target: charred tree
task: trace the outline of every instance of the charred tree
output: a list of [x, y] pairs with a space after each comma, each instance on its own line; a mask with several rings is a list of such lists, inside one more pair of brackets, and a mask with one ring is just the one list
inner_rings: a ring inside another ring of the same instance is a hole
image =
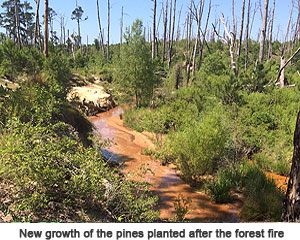
[[48, 0], [45, 0], [44, 3], [44, 54], [47, 58], [48, 56], [48, 19], [49, 7]]
[[121, 15], [120, 28], [120, 55], [121, 53], [123, 39], [123, 18], [124, 14], [123, 7], [122, 5], [121, 11]]
[[273, 4], [272, 15], [270, 26], [270, 34], [269, 41], [268, 56], [267, 54], [268, 59], [270, 59], [272, 55], [272, 51], [273, 31], [274, 18], [275, 10], [275, 0], [273, 0]]
[[37, 43], [37, 39], [39, 28], [39, 10], [40, 0], [36, 0], [36, 11], [35, 22], [34, 37], [34, 45], [36, 48]]
[[296, 122], [296, 126], [294, 134], [294, 151], [292, 160], [292, 164], [288, 184], [288, 186], [284, 202], [283, 203], [283, 208], [282, 213], [281, 220], [285, 222], [300, 222], [300, 112], [299, 110]]
[[264, 12], [262, 24], [261, 37], [260, 47], [259, 56], [259, 62], [262, 62], [264, 58], [264, 51], [266, 35], [266, 31], [268, 15], [268, 6], [269, 0], [265, 0], [264, 8]]
[[110, 41], [109, 36], [110, 38], [110, 0], [108, 0], [108, 12], [107, 27], [107, 61], [109, 61], [110, 54], [109, 49], [110, 42], [108, 41]]
[[246, 30], [246, 34], [245, 38], [246, 42], [245, 51], [245, 71], [247, 71], [248, 59], [248, 55], [249, 39], [249, 33], [250, 17], [251, 1], [252, 0], [248, 0], [247, 18]]
[[[193, 77], [195, 73], [196, 57], [197, 49], [199, 37], [200, 31], [201, 22], [202, 14], [202, 9], [204, 1], [205, 0], [200, 0], [199, 2], [199, 6], [197, 18], [197, 30], [194, 44], [193, 55], [192, 69], [192, 73]], [[205, 38], [205, 35], [204, 36]]]
[[152, 60], [156, 59], [155, 58], [155, 48], [156, 32], [156, 9], [157, 3], [156, 5], [156, 0], [153, 0], [154, 5], [153, 10], [153, 28], [152, 35], [153, 33], [152, 40]]
[[171, 37], [170, 42], [169, 52], [168, 61], [168, 68], [170, 68], [172, 58], [173, 42], [174, 37], [175, 25], [176, 8], [176, 0], [174, 0], [173, 13], [172, 29]]
[[162, 58], [162, 62], [163, 64], [165, 60], [165, 56], [166, 42], [167, 26], [168, 18], [168, 0], [166, 0], [165, 14], [164, 17], [164, 23], [163, 38], [163, 45]]
[[243, 34], [244, 20], [245, 4], [245, 0], [243, 0], [242, 10], [241, 23], [240, 29], [239, 40], [238, 52], [237, 53], [237, 54], [239, 58], [241, 53], [242, 39]]
[[200, 47], [199, 56], [198, 71], [199, 71], [202, 60], [203, 51], [204, 47], [205, 39], [206, 34], [209, 20], [210, 16], [211, 8], [211, 0], [210, 0], [208, 10], [206, 23], [202, 38], [201, 46]]
[[97, 13], [98, 23], [99, 29], [100, 43], [103, 55], [105, 54], [104, 44], [103, 35], [101, 23], [100, 13], [99, 0], [96, 1], [97, 5]]
[[17, 34], [17, 43], [20, 48], [21, 46], [21, 42], [20, 27], [19, 13], [19, 9], [18, 2], [17, 0], [14, 0], [14, 3], [15, 17], [16, 30]]

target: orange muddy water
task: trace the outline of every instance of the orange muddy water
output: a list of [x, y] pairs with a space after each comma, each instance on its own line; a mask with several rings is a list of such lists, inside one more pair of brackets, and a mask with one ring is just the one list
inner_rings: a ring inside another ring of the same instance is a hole
[[95, 125], [97, 133], [102, 135], [102, 139], [109, 139], [113, 142], [107, 149], [103, 151], [104, 155], [113, 159], [121, 164], [121, 171], [130, 178], [136, 172], [142, 167], [150, 169], [153, 173], [148, 172], [142, 175], [143, 180], [148, 181], [153, 184], [153, 190], [159, 197], [159, 201], [160, 219], [165, 220], [175, 217], [174, 202], [179, 194], [192, 200], [189, 206], [190, 212], [187, 216], [187, 219], [194, 222], [238, 222], [238, 216], [242, 203], [238, 200], [229, 204], [216, 204], [212, 203], [207, 195], [198, 191], [182, 181], [173, 165], [162, 166], [159, 161], [154, 159], [149, 156], [142, 155], [141, 152], [144, 148], [155, 148], [151, 139], [151, 134], [140, 133], [123, 126], [123, 123], [119, 115], [123, 112], [120, 108], [115, 108], [110, 111], [98, 114], [96, 117], [91, 117], [90, 121]]

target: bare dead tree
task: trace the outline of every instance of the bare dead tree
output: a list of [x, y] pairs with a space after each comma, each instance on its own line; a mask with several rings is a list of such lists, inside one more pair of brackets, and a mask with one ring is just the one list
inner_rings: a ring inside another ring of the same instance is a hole
[[239, 58], [241, 53], [242, 39], [243, 34], [244, 20], [245, 4], [245, 0], [243, 0], [242, 9], [241, 24], [240, 28], [239, 41], [238, 51], [237, 54]]
[[256, 13], [258, 9], [257, 5], [256, 4], [255, 2], [253, 13], [251, 22], [250, 27], [249, 36], [251, 36], [253, 26], [255, 18]]
[[[225, 32], [226, 33], [226, 37], [224, 38], [220, 36], [221, 39], [224, 43], [229, 45], [229, 49], [231, 61], [231, 67], [234, 73], [235, 77], [239, 76], [238, 75], [238, 71], [237, 73], [235, 58], [234, 49], [234, 41], [233, 32], [229, 32], [227, 27], [226, 24], [225, 19], [223, 14], [222, 13], [222, 18], [219, 20], [223, 23]], [[219, 34], [216, 30], [214, 26], [215, 33], [218, 34]]]
[[262, 62], [264, 58], [264, 51], [266, 35], [267, 20], [268, 16], [268, 6], [269, 0], [265, 0], [264, 8], [264, 12], [262, 24], [261, 37], [260, 47], [259, 56], [259, 61]]
[[[280, 78], [283, 78], [284, 80], [284, 74], [282, 74], [282, 70], [283, 72], [285, 68], [288, 64], [300, 51], [300, 46], [294, 53], [286, 62], [282, 63], [281, 62], [281, 67], [280, 67], [277, 78], [275, 83], [279, 81]], [[281, 88], [284, 84], [284, 81], [282, 84], [282, 81], [279, 85]], [[283, 55], [281, 58], [285, 59], [284, 58]]]
[[206, 23], [203, 34], [202, 39], [201, 45], [200, 47], [199, 56], [198, 71], [199, 71], [202, 60], [203, 51], [204, 47], [205, 39], [206, 34], [209, 20], [210, 16], [211, 8], [211, 0], [209, 2], [207, 17], [206, 22]]
[[153, 10], [153, 28], [152, 35], [153, 33], [152, 42], [152, 60], [156, 59], [155, 58], [155, 48], [156, 32], [156, 5], [157, 7], [156, 2], [156, 0], [153, 0], [154, 5]]
[[181, 6], [178, 16], [179, 14], [177, 25], [177, 29], [176, 42], [178, 42], [180, 38], [180, 24], [181, 16], [183, 5], [181, 5]]
[[109, 61], [110, 54], [109, 50], [110, 46], [110, 37], [109, 39], [110, 35], [110, 0], [108, 0], [108, 11], [107, 15], [108, 13], [107, 24], [107, 61]]
[[[197, 30], [194, 45], [193, 51], [193, 55], [192, 72], [193, 77], [195, 73], [196, 57], [197, 49], [200, 32], [200, 30], [202, 15], [202, 10], [204, 2], [204, 0], [199, 0], [199, 6], [197, 18]], [[204, 36], [205, 38], [205, 35]]]
[[248, 58], [248, 54], [249, 40], [249, 32], [250, 16], [251, 4], [251, 0], [248, 0], [247, 18], [246, 29], [246, 34], [245, 38], [246, 42], [245, 51], [245, 71], [247, 71]]
[[159, 55], [159, 47], [160, 41], [159, 30], [162, 14], [163, 16], [163, 9], [161, 9], [158, 20], [156, 26], [156, 56], [158, 59]]
[[96, 1], [97, 5], [97, 13], [98, 23], [99, 29], [100, 43], [102, 51], [103, 56], [105, 53], [104, 44], [103, 35], [101, 23], [100, 13], [99, 0]]
[[294, 139], [293, 143], [294, 145], [294, 149], [290, 174], [288, 184], [286, 195], [283, 204], [283, 208], [281, 218], [282, 221], [287, 222], [300, 222], [300, 200], [299, 202], [300, 196], [300, 112], [299, 110], [296, 122], [296, 126], [294, 134]]
[[187, 78], [186, 86], [190, 85], [189, 84], [190, 74], [190, 69], [192, 58], [193, 55], [191, 54], [190, 47], [191, 37], [192, 25], [193, 25], [191, 9], [192, 9], [192, 1], [194, 0], [191, 0], [190, 11], [187, 18], [187, 37], [186, 55], [186, 64]]
[[292, 0], [292, 2], [290, 14], [287, 26], [286, 34], [285, 36], [282, 52], [282, 57], [285, 54], [286, 50], [286, 46], [288, 39], [289, 32], [290, 28], [291, 21], [293, 13], [293, 11], [295, 0]]
[[124, 14], [123, 9], [123, 5], [121, 9], [121, 13], [120, 28], [120, 55], [121, 53], [122, 46], [123, 36], [123, 16]]
[[170, 68], [172, 58], [173, 42], [174, 37], [175, 25], [176, 24], [175, 20], [176, 12], [176, 0], [174, 0], [173, 13], [172, 29], [171, 38], [169, 42], [170, 44], [169, 50], [168, 63], [168, 68]]
[[235, 13], [234, 8], [235, 10], [234, 6], [235, 4], [234, 0], [232, 0], [232, 24], [233, 28], [232, 33], [233, 31], [233, 43], [235, 46], [236, 38], [236, 30], [235, 17]]
[[193, 0], [191, 0], [190, 6], [190, 10], [188, 22], [188, 26], [187, 33], [188, 33], [187, 40], [187, 47], [189, 53], [191, 39], [192, 33], [191, 35], [192, 29], [192, 25], [193, 25], [191, 9], [192, 9]]
[[34, 38], [34, 44], [35, 48], [37, 44], [37, 38], [39, 27], [38, 28], [39, 22], [39, 10], [40, 0], [36, 0], [36, 8], [35, 23]]
[[273, 33], [273, 26], [274, 22], [275, 8], [275, 0], [273, 0], [273, 4], [272, 15], [270, 26], [270, 32], [269, 43], [268, 56], [267, 54], [268, 59], [270, 59], [272, 55], [272, 44], [273, 38], [272, 40], [273, 36], [272, 37]]
[[166, 40], [167, 29], [168, 13], [168, 0], [166, 0], [165, 14], [164, 17], [164, 23], [163, 38], [163, 45], [162, 58], [162, 62], [163, 64], [165, 60], [165, 56]]
[[168, 34], [168, 53], [170, 49], [170, 46], [171, 35], [172, 23], [172, 12], [173, 4], [173, 0], [170, 0], [170, 9], [169, 13], [170, 11], [169, 18], [169, 26], [168, 31], [169, 29]]
[[44, 54], [47, 58], [48, 56], [48, 17], [49, 9], [48, 0], [45, 0], [44, 3]]
[[300, 17], [300, 1], [298, 0], [298, 12], [296, 24], [294, 33], [292, 41], [291, 54], [292, 54], [294, 47], [295, 44], [297, 40], [297, 36], [299, 35], [299, 31]]
[[21, 43], [20, 28], [19, 13], [19, 8], [17, 0], [14, 0], [14, 4], [15, 16], [15, 22], [17, 34], [17, 43], [19, 47], [21, 47]]

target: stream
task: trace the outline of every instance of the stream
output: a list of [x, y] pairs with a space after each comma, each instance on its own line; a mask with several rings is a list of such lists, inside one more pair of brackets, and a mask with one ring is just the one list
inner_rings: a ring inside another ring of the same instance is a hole
[[159, 201], [160, 219], [165, 220], [175, 217], [174, 202], [179, 194], [192, 200], [189, 206], [190, 213], [186, 216], [187, 220], [194, 222], [239, 222], [238, 215], [242, 205], [241, 201], [237, 200], [232, 203], [226, 204], [215, 204], [211, 202], [209, 198], [205, 193], [193, 188], [189, 185], [183, 182], [176, 170], [174, 165], [162, 166], [159, 161], [149, 156], [142, 155], [141, 152], [144, 148], [149, 148], [154, 149], [153, 136], [149, 133], [140, 133], [123, 126], [123, 122], [120, 116], [123, 112], [122, 109], [117, 107], [107, 112], [101, 113], [94, 117], [89, 118], [96, 128], [96, 132], [102, 136], [102, 140], [110, 140], [111, 144], [102, 152], [106, 157], [119, 162], [121, 171], [128, 177], [132, 177], [132, 175], [143, 167], [151, 170], [152, 173], [148, 172], [142, 176], [143, 179], [153, 184], [152, 190], [159, 196]]

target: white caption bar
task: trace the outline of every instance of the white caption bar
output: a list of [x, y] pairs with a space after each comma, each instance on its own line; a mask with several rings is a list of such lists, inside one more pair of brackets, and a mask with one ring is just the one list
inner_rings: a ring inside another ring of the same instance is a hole
[[0, 224], [0, 240], [7, 240], [34, 239], [43, 239], [47, 240], [56, 239], [100, 239], [123, 240], [152, 240], [169, 239], [178, 240], [189, 239], [189, 240], [200, 239], [272, 239], [293, 240], [298, 239], [300, 227], [300, 224], [290, 223], [240, 223], [236, 224], [220, 223], [159, 223], [139, 224], [135, 223], [131, 224], [95, 223], [70, 224], [68, 223], [38, 223], [34, 224], [24, 223], [10, 223], [8, 224]]

